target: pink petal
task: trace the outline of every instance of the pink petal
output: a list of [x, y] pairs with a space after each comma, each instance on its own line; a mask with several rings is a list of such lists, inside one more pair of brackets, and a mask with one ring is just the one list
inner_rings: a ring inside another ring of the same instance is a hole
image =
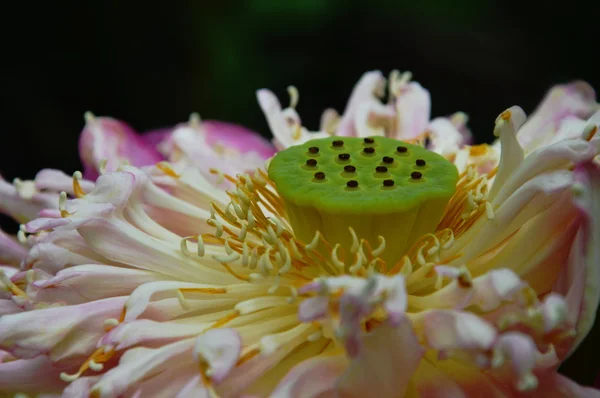
[[86, 179], [94, 180], [99, 174], [99, 166], [103, 158], [107, 160], [106, 169], [113, 172], [124, 161], [139, 167], [153, 164], [162, 160], [162, 156], [152, 147], [146, 144], [133, 129], [123, 122], [109, 117], [95, 117], [90, 114], [86, 114], [86, 124], [80, 136], [79, 143], [80, 156], [84, 167], [84, 175]]
[[281, 105], [274, 93], [269, 90], [263, 89], [257, 91], [256, 95], [261, 109], [265, 115], [270, 129], [274, 136], [274, 141], [284, 148], [286, 148], [294, 144], [292, 137], [293, 134], [292, 129], [286, 120], [283, 113]]
[[[110, 203], [120, 208], [124, 206], [134, 190], [141, 182], [136, 179], [136, 176], [133, 172], [123, 171], [121, 172], [116, 172], [108, 173], [99, 177], [96, 182], [94, 189], [86, 195], [85, 200], [94, 203]], [[78, 203], [78, 201], [74, 199], [73, 203]]]
[[0, 282], [4, 279], [4, 276], [8, 277], [9, 279], [19, 272], [19, 270], [17, 267], [4, 265], [0, 265], [0, 275], [4, 274]]
[[340, 325], [337, 332], [341, 340], [343, 340], [344, 346], [348, 355], [353, 359], [363, 349], [362, 344], [360, 322], [373, 310], [367, 301], [367, 298], [352, 294], [345, 294], [340, 300]]
[[597, 152], [592, 145], [581, 139], [574, 140], [562, 141], [536, 151], [526, 157], [519, 168], [514, 172], [499, 192], [497, 197], [493, 199], [495, 203], [500, 203], [509, 195], [529, 180], [544, 173], [557, 170], [563, 169], [570, 163], [580, 163], [594, 158]]
[[22, 245], [14, 238], [10, 236], [1, 230], [0, 231], [0, 263], [11, 264], [17, 266], [20, 262], [26, 258], [27, 254], [27, 249]]
[[21, 359], [4, 363], [0, 363], [0, 388], [2, 393], [15, 393], [19, 392], [24, 393], [37, 394], [42, 392], [49, 393], [59, 393], [67, 385], [60, 378], [61, 370], [54, 367], [50, 360], [42, 355], [32, 359]]
[[145, 271], [101, 264], [85, 264], [71, 267], [61, 270], [53, 277], [47, 280], [36, 280], [30, 285], [36, 290], [35, 295], [36, 301], [53, 302], [67, 302], [71, 304], [97, 300], [110, 297], [124, 296], [128, 295], [140, 285], [146, 283], [164, 279], [164, 276]]
[[519, 391], [527, 391], [534, 390], [538, 385], [538, 381], [532, 372], [536, 364], [536, 360], [537, 348], [533, 340], [530, 336], [517, 332], [507, 332], [500, 336], [494, 347], [496, 357], [493, 360], [503, 362], [505, 358], [510, 359], [510, 363], [518, 379], [516, 386]]
[[445, 308], [462, 309], [474, 305], [485, 311], [489, 311], [495, 309], [506, 301], [512, 301], [514, 297], [525, 285], [513, 271], [508, 269], [495, 269], [470, 281], [460, 282], [461, 274], [459, 268], [443, 266], [436, 266], [435, 270], [438, 275], [453, 279], [452, 283], [429, 295], [411, 298], [411, 304], [423, 309], [430, 308]]
[[157, 375], [153, 373], [140, 382], [132, 384], [125, 393], [119, 396], [131, 398], [161, 397], [170, 398], [212, 398], [207, 395], [208, 391], [199, 376], [199, 371], [195, 365], [185, 362], [182, 364], [174, 364], [165, 370], [161, 370]]
[[271, 395], [274, 398], [316, 397], [333, 389], [336, 381], [342, 374], [347, 366], [347, 362], [341, 356], [322, 356], [306, 360], [295, 366], [285, 377], [279, 384]]
[[[98, 345], [111, 346], [118, 350], [123, 350], [135, 346], [143, 346], [152, 347], [196, 336], [206, 329], [206, 323], [190, 324], [179, 324], [163, 321], [167, 317], [160, 316], [158, 321], [146, 319], [140, 319], [132, 321], [127, 321], [118, 325], [104, 335]], [[155, 311], [144, 311], [144, 317], [151, 317]], [[152, 304], [149, 308], [153, 310], [160, 301]]]
[[513, 395], [508, 395], [509, 389], [476, 367], [465, 365], [451, 359], [434, 363], [427, 361], [421, 361], [420, 365], [415, 375], [414, 380], [415, 388], [418, 393], [420, 398], [470, 398], [474, 397], [505, 398]]
[[299, 307], [298, 313], [300, 321], [305, 322], [310, 322], [321, 318], [325, 316], [327, 312], [329, 304], [329, 300], [328, 297], [322, 296], [316, 296], [303, 300]]
[[[76, 362], [88, 355], [94, 350], [96, 343], [104, 333], [104, 321], [109, 318], [118, 318], [123, 308], [125, 297], [118, 297], [72, 306], [55, 307], [18, 313], [4, 316], [0, 319], [0, 348], [8, 351], [22, 358], [31, 358], [41, 354], [47, 354], [54, 361], [66, 359], [71, 359]], [[69, 344], [65, 344], [65, 339], [68, 339]]]
[[35, 187], [33, 181], [22, 181], [16, 180], [15, 184], [10, 184], [0, 176], [0, 213], [6, 214], [20, 223], [24, 223], [37, 217], [38, 213], [42, 210], [48, 208], [58, 208], [58, 193], [51, 193], [39, 192]]
[[[566, 218], [572, 218], [574, 212], [572, 208], [559, 201], [572, 185], [572, 174], [566, 170], [560, 170], [555, 172], [542, 174], [534, 177], [512, 192], [504, 202], [495, 206], [493, 223], [485, 217], [480, 218], [468, 231], [456, 240], [452, 250], [464, 250], [463, 262], [483, 253], [522, 227], [524, 223], [530, 220], [537, 222], [533, 217], [555, 205], [554, 211]], [[557, 231], [549, 228], [542, 233], [549, 234]], [[546, 219], [541, 219], [539, 226], [545, 223], [553, 224]], [[515, 240], [515, 244], [519, 243], [524, 244], [523, 240]], [[525, 228], [523, 236], [528, 232]], [[537, 244], [543, 244], [542, 240]]]
[[391, 105], [385, 105], [375, 98], [372, 101], [364, 102], [359, 105], [354, 116], [354, 134], [359, 137], [377, 136], [376, 135], [382, 136], [394, 131], [396, 112]]
[[423, 325], [425, 329], [425, 335], [429, 346], [437, 350], [443, 351], [456, 349], [477, 350], [486, 350], [491, 348], [496, 338], [496, 331], [493, 326], [479, 317], [471, 313], [445, 310], [431, 310], [425, 313]]
[[551, 293], [545, 297], [541, 307], [542, 314], [544, 322], [544, 327], [546, 332], [550, 332], [558, 326], [562, 324], [567, 317], [568, 311], [568, 307], [564, 298], [560, 295], [555, 293]]
[[29, 233], [36, 233], [53, 229], [70, 224], [69, 220], [62, 218], [38, 218], [28, 222], [25, 226], [25, 231]]
[[383, 305], [388, 314], [389, 321], [392, 326], [398, 326], [403, 320], [407, 309], [408, 303], [404, 276], [398, 275], [391, 278], [381, 279], [380, 283], [387, 286], [386, 287], [385, 301]]
[[96, 218], [79, 227], [78, 231], [88, 244], [94, 251], [110, 260], [138, 268], [161, 273], [186, 280], [199, 280], [203, 277], [214, 277], [215, 284], [232, 279], [227, 274], [208, 267], [198, 268], [183, 265], [192, 262], [179, 249], [142, 232], [124, 221], [118, 220], [107, 220]]
[[576, 117], [585, 119], [598, 109], [593, 88], [585, 82], [581, 81], [577, 81], [568, 84], [555, 86], [551, 88], [541, 103], [526, 123], [519, 132], [519, 140], [521, 144], [527, 147], [532, 146], [541, 146], [543, 143], [536, 143], [537, 139], [549, 130], [556, 130], [561, 121], [568, 117]]
[[41, 218], [61, 218], [61, 215], [60, 210], [56, 209], [43, 209], [37, 214]]
[[18, 306], [13, 300], [7, 299], [0, 299], [0, 316], [17, 313], [22, 311], [21, 307]]
[[[291, 367], [289, 362], [294, 363], [294, 357], [307, 360], [306, 351], [311, 352], [311, 347], [303, 347], [303, 349], [297, 349], [299, 345], [293, 344], [289, 344], [280, 347], [268, 355], [258, 355], [251, 359], [234, 368], [227, 379], [217, 387], [219, 392], [223, 397], [235, 397], [244, 396], [243, 392], [250, 393], [254, 393], [251, 386], [258, 381], [266, 382], [267, 385], [272, 385], [269, 391], [274, 390], [277, 381], [283, 379], [285, 375], [278, 376], [279, 378], [271, 379], [271, 374], [279, 372], [281, 366], [287, 366], [289, 370]], [[313, 351], [313, 356], [318, 355], [320, 351]], [[321, 345], [321, 350], [325, 347]], [[256, 331], [260, 333], [260, 329]], [[260, 396], [264, 396], [261, 392]], [[261, 381], [260, 379], [265, 376]]]
[[359, 355], [353, 359], [345, 373], [341, 376], [336, 387], [342, 392], [351, 396], [364, 397], [370, 396], [385, 397], [392, 397], [403, 396], [408, 386], [410, 379], [417, 368], [424, 352], [413, 332], [411, 322], [406, 319], [397, 328], [385, 324], [380, 326], [373, 332], [366, 335], [363, 340], [364, 349], [360, 351]]
[[[189, 367], [193, 366], [192, 350], [193, 346], [193, 340], [189, 339], [178, 342], [165, 345], [159, 348], [134, 348], [125, 352], [121, 358], [118, 366], [106, 372], [92, 389], [92, 395], [96, 395], [102, 398], [119, 396], [133, 387], [137, 387], [138, 383], [167, 371], [171, 368], [178, 367], [189, 361]], [[167, 379], [162, 382], [170, 385]]]
[[[231, 145], [231, 140], [222, 145], [218, 144], [219, 138], [218, 130], [214, 132], [214, 144], [210, 145], [205, 123], [198, 120], [192, 120], [190, 122], [176, 126], [166, 146], [162, 151], [168, 155], [168, 160], [180, 167], [192, 166], [216, 182], [216, 177], [208, 172], [212, 168], [217, 169], [224, 173], [232, 175], [245, 172], [250, 172], [264, 165], [265, 157], [252, 149], [256, 147], [255, 143], [249, 142], [250, 138], [244, 136], [244, 141], [239, 145], [252, 144], [253, 148], [245, 148], [241, 151]], [[233, 130], [227, 139], [231, 139], [231, 135], [235, 135], [237, 130]], [[254, 133], [244, 132], [245, 135]]]
[[38, 238], [29, 252], [26, 262], [28, 264], [33, 264], [34, 268], [43, 270], [51, 274], [55, 273], [67, 266], [98, 263], [107, 264], [109, 261], [91, 250], [76, 230], [54, 230]]
[[319, 126], [320, 131], [328, 132], [333, 134], [337, 130], [341, 118], [337, 111], [331, 108], [328, 108], [322, 113]]
[[[204, 284], [185, 282], [162, 280], [163, 281], [145, 283], [141, 285], [132, 292], [128, 298], [126, 306], [127, 312], [124, 320], [129, 321], [137, 319], [140, 315], [144, 313], [151, 302], [154, 295], [160, 295], [161, 298], [172, 296], [177, 302], [177, 294], [178, 290], [187, 288], [191, 289], [202, 288], [216, 288], [221, 287], [218, 285]], [[202, 300], [198, 300], [198, 305], [207, 307], [207, 304]], [[186, 307], [194, 308], [193, 302], [187, 303]], [[180, 311], [185, 310], [179, 305]], [[209, 276], [206, 280], [210, 280]], [[180, 314], [174, 315], [179, 316]]]
[[419, 398], [470, 398], [458, 383], [435, 366], [424, 361], [423, 360], [421, 365], [418, 369], [416, 374], [420, 376], [415, 380]]
[[363, 104], [381, 104], [376, 92], [383, 93], [383, 87], [385, 84], [385, 79], [380, 71], [372, 71], [364, 74], [354, 88], [350, 96], [348, 103], [338, 126], [336, 134], [342, 136], [356, 136], [357, 134], [355, 127], [356, 116], [360, 106]]
[[428, 149], [445, 156], [458, 152], [461, 147], [467, 143], [467, 139], [463, 133], [454, 125], [450, 119], [442, 117], [439, 117], [432, 120], [427, 127], [431, 141], [431, 145]]
[[[275, 149], [271, 143], [256, 132], [237, 124], [213, 120], [201, 120], [202, 131], [206, 142], [209, 146], [214, 147], [222, 146], [235, 149], [242, 153], [255, 152], [266, 160], [275, 154]], [[173, 133], [179, 126], [175, 126], [144, 133], [141, 137], [145, 142], [161, 151], [167, 158], [171, 157], [174, 148], [173, 143]]]
[[572, 321], [576, 324], [577, 336], [572, 349], [573, 351], [592, 328], [600, 301], [600, 266], [600, 217], [600, 168], [596, 163], [588, 162], [578, 165], [575, 171], [576, 184], [574, 188], [574, 201], [584, 218], [584, 224], [573, 245], [568, 266], [557, 282], [558, 292], [566, 295], [567, 304]]
[[157, 149], [160, 153], [160, 147], [166, 142], [170, 140], [170, 137], [175, 127], [166, 127], [150, 131], [143, 132], [140, 137], [144, 142], [153, 148]]
[[449, 117], [449, 118], [454, 127], [459, 131], [463, 138], [463, 144], [467, 145], [471, 144], [473, 139], [472, 134], [470, 130], [467, 125], [468, 119], [468, 115], [463, 112], [458, 111]]
[[64, 390], [61, 398], [74, 398], [89, 397], [91, 388], [95, 383], [99, 380], [100, 376], [88, 376], [84, 377], [80, 377], [76, 380], [70, 383]]
[[395, 138], [402, 139], [413, 139], [425, 132], [429, 123], [431, 100], [429, 92], [418, 83], [414, 82], [410, 82], [400, 89], [400, 93], [397, 93], [396, 108], [398, 113], [399, 125], [398, 132]]
[[293, 107], [282, 109], [281, 105], [275, 94], [270, 91], [265, 89], [257, 90], [256, 96], [260, 106], [267, 119], [270, 129], [274, 136], [273, 142], [278, 149], [283, 149], [293, 145], [301, 144], [311, 139], [321, 138], [331, 136], [326, 132], [310, 132], [302, 126], [299, 116]]
[[[73, 184], [73, 177], [66, 174], [60, 170], [50, 169], [43, 169], [37, 173], [34, 181], [35, 185], [38, 190], [48, 190], [58, 192], [65, 191], [70, 195], [74, 195]], [[80, 179], [79, 183], [84, 192], [90, 192], [94, 187], [94, 183], [91, 181]]]
[[246, 128], [240, 125], [212, 120], [206, 120], [201, 122], [206, 135], [207, 143], [212, 146], [221, 145], [228, 147], [237, 149], [241, 153], [255, 152], [266, 160], [275, 154], [275, 150], [271, 143], [257, 133]]
[[175, 398], [186, 398], [190, 397], [199, 398], [210, 398], [209, 392], [202, 384], [200, 374], [194, 377], [180, 390]]
[[543, 398], [600, 398], [600, 390], [594, 388], [581, 386], [555, 371], [548, 371], [543, 374], [538, 376], [539, 380], [539, 385], [536, 390], [523, 394], [522, 397]]

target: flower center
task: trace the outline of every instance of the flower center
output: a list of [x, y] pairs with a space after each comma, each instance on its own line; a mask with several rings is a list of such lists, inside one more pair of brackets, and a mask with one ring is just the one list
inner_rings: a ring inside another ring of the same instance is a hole
[[296, 236], [300, 241], [309, 242], [318, 230], [328, 242], [350, 249], [353, 241], [349, 228], [366, 241], [373, 244], [382, 238], [389, 243], [381, 257], [388, 264], [395, 264], [419, 237], [435, 230], [443, 215], [445, 208], [455, 191], [458, 175], [456, 167], [443, 157], [422, 147], [383, 137], [351, 138], [330, 137], [306, 142], [279, 152], [270, 163], [268, 173], [285, 205], [287, 215]]

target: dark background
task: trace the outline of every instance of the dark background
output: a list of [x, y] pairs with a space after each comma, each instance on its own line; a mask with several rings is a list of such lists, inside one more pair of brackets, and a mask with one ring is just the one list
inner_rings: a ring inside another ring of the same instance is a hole
[[[178, 2], [144, 3], [117, 1], [66, 3], [60, 5], [22, 4], [19, 13], [3, 13], [2, 56], [0, 63], [0, 174], [10, 180], [15, 177], [32, 178], [40, 168], [58, 168], [70, 173], [80, 168], [76, 144], [86, 110], [128, 121], [138, 132], [183, 122], [196, 110], [205, 119], [219, 119], [243, 124], [269, 137], [267, 125], [254, 97], [256, 88], [273, 89], [285, 106], [288, 102], [286, 86], [293, 83], [300, 91], [299, 112], [306, 127], [317, 129], [322, 110], [331, 106], [342, 112], [353, 85], [366, 70], [379, 69], [387, 75], [392, 69], [408, 70], [432, 94], [434, 117], [462, 110], [470, 115], [469, 123], [477, 142], [491, 142], [494, 118], [503, 110], [517, 103], [529, 114], [551, 85], [581, 78], [600, 88], [598, 25], [599, 7], [592, 2], [551, 2], [460, 0], [414, 1], [270, 0], [230, 1], [187, 0]], [[599, 327], [564, 366], [562, 371], [582, 384], [591, 384], [600, 369]]]

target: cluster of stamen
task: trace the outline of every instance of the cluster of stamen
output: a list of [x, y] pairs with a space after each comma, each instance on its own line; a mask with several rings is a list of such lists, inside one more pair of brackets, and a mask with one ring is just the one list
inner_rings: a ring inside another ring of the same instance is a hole
[[480, 176], [474, 166], [469, 166], [466, 171], [459, 176], [459, 180], [456, 192], [450, 201], [446, 209], [444, 217], [440, 223], [439, 228], [451, 228], [458, 237], [471, 227], [484, 213], [489, 220], [494, 219], [495, 215], [494, 209], [488, 198], [489, 180], [496, 175], [497, 167], [488, 173]]

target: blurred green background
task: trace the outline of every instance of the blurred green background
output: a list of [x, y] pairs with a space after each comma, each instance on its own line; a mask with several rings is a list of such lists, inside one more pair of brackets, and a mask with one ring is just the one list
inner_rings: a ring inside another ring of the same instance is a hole
[[[25, 9], [5, 15], [0, 82], [2, 94], [0, 172], [7, 178], [32, 178], [39, 169], [50, 166], [70, 172], [80, 168], [77, 152], [77, 138], [83, 125], [83, 112], [90, 110], [98, 115], [110, 115], [128, 122], [139, 131], [172, 125], [187, 119], [194, 110], [206, 119], [219, 119], [243, 124], [267, 136], [271, 136], [254, 96], [258, 88], [272, 88], [287, 105], [286, 86], [293, 83], [300, 91], [299, 111], [305, 125], [316, 130], [322, 110], [331, 106], [342, 112], [353, 85], [366, 70], [380, 69], [387, 75], [392, 69], [411, 70], [415, 79], [431, 91], [434, 115], [446, 115], [462, 109], [470, 116], [470, 125], [478, 142], [490, 141], [494, 119], [501, 111], [516, 103], [530, 113], [551, 85], [581, 78], [598, 88], [600, 84], [596, 55], [598, 2], [541, 3], [516, 1], [490, 2], [473, 0], [435, 1], [250, 0], [188, 1], [152, 3], [114, 1], [19, 5]], [[599, 330], [598, 326], [577, 354], [563, 366], [564, 372], [582, 384], [591, 384], [600, 369]]]

